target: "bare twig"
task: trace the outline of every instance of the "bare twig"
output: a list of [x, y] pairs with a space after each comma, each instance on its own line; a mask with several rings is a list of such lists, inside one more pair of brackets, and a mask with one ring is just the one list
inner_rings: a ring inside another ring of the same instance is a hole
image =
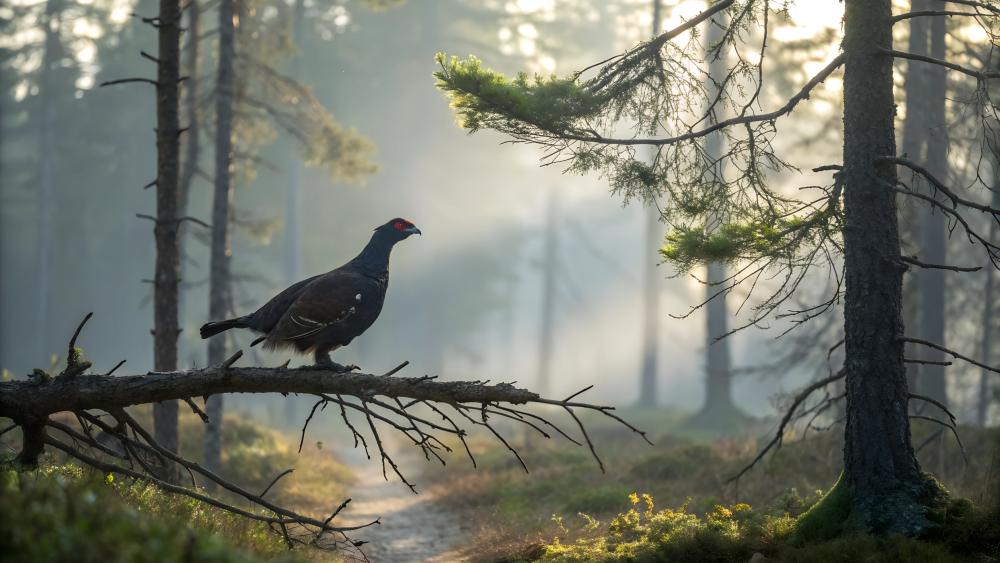
[[908, 337], [903, 337], [899, 339], [904, 342], [908, 342], [923, 345], [946, 353], [957, 359], [960, 359], [986, 370], [996, 373], [1000, 373], [1000, 368], [999, 368], [982, 363], [970, 358], [943, 346], [923, 339]]
[[900, 256], [900, 260], [905, 263], [917, 266], [921, 268], [930, 269], [938, 269], [949, 270], [959, 272], [974, 272], [979, 271], [983, 268], [978, 266], [974, 267], [964, 267], [949, 265], [932, 264], [921, 262], [915, 257]]
[[775, 435], [768, 444], [758, 452], [757, 456], [734, 476], [728, 479], [727, 482], [736, 481], [749, 471], [772, 449], [779, 448], [783, 440], [785, 429], [792, 421], [796, 411], [801, 404], [805, 402], [812, 393], [846, 376], [843, 370], [835, 374], [819, 380], [807, 386], [795, 396], [791, 404], [786, 410], [780, 422]]

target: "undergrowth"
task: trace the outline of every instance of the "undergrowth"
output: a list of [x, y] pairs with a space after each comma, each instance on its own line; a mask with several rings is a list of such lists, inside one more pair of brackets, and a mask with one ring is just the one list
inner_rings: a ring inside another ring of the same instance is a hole
[[[132, 479], [102, 473], [80, 466], [57, 451], [44, 454], [40, 469], [31, 471], [15, 470], [10, 459], [0, 464], [0, 563], [38, 562], [42, 561], [207, 562], [305, 561], [336, 556], [300, 549], [289, 553], [281, 536], [268, 529], [266, 525]], [[221, 475], [251, 491], [263, 490], [280, 472], [293, 467], [296, 472], [283, 478], [268, 493], [268, 498], [304, 514], [325, 519], [344, 498], [354, 478], [350, 470], [318, 444], [305, 444], [301, 453], [297, 453], [298, 439], [275, 431], [238, 416], [225, 417]], [[179, 424], [183, 456], [199, 461], [204, 426], [194, 415], [183, 415]], [[223, 491], [214, 492], [227, 501], [243, 507], [246, 502]], [[149, 408], [131, 409], [139, 420], [150, 418]], [[73, 425], [69, 417], [61, 422]]]
[[[608, 471], [602, 474], [584, 449], [509, 432], [531, 471], [527, 476], [508, 452], [484, 441], [471, 444], [478, 462], [478, 470], [461, 463], [422, 476], [435, 484], [437, 493], [469, 522], [481, 522], [463, 554], [476, 561], [531, 560], [544, 556], [552, 560], [626, 560], [630, 557], [651, 561], [747, 561], [756, 553], [789, 561], [883, 561], [870, 556], [880, 550], [897, 554], [886, 561], [966, 561], [957, 546], [971, 543], [952, 541], [964, 533], [973, 534], [977, 543], [989, 539], [992, 520], [982, 513], [969, 509], [961, 526], [954, 519], [947, 535], [935, 538], [932, 543], [874, 539], [866, 536], [812, 539], [807, 547], [789, 536], [791, 523], [814, 506], [835, 483], [840, 472], [842, 446], [837, 432], [797, 436], [789, 432], [784, 446], [735, 483], [728, 480], [755, 456], [759, 444], [756, 436], [766, 435], [766, 428], [750, 428], [740, 435], [721, 437], [689, 430], [677, 413], [644, 411], [623, 413], [627, 420], [641, 420], [641, 428], [655, 429], [652, 448], [595, 420], [585, 420]], [[939, 478], [955, 498], [970, 497], [983, 506], [990, 506], [983, 485], [992, 479], [992, 461], [996, 430], [962, 428], [970, 463], [963, 463], [956, 444], [941, 439], [921, 452], [922, 467]], [[682, 507], [655, 513], [652, 521], [643, 516], [630, 528], [620, 521], [618, 537], [610, 533], [609, 523], [637, 508], [628, 501], [631, 491], [646, 491], [663, 506]], [[916, 423], [914, 442], [920, 443], [937, 428]], [[960, 503], [953, 503], [954, 515], [962, 512]], [[953, 558], [935, 559], [939, 551]], [[681, 553], [693, 549], [695, 554], [686, 558]], [[731, 517], [716, 507], [727, 507]]]
[[[940, 526], [926, 538], [916, 539], [899, 536], [879, 537], [862, 534], [844, 535], [828, 541], [804, 542], [796, 540], [797, 517], [773, 508], [758, 512], [745, 503], [727, 507], [718, 505], [702, 516], [692, 513], [686, 505], [673, 509], [656, 510], [651, 496], [634, 494], [630, 495], [631, 508], [617, 515], [606, 526], [591, 516], [580, 514], [583, 521], [578, 530], [570, 531], [559, 521], [561, 534], [526, 559], [552, 563], [592, 562], [745, 563], [749, 561], [778, 561], [788, 563], [824, 562], [947, 563], [996, 561], [1000, 555], [1000, 522], [995, 512], [977, 509], [968, 501], [953, 501]], [[565, 542], [561, 538], [576, 535], [575, 539]]]
[[282, 541], [263, 525], [181, 496], [168, 494], [152, 486], [99, 474], [73, 465], [48, 466], [35, 471], [16, 471], [9, 464], [0, 471], [0, 562], [9, 563], [54, 561], [93, 562], [117, 561], [130, 562], [160, 562], [183, 561], [206, 563], [276, 561], [297, 561], [286, 549]]

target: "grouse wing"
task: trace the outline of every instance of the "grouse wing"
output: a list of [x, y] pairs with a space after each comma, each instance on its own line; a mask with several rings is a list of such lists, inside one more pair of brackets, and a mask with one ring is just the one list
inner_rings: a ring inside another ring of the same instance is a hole
[[370, 326], [373, 321], [371, 307], [376, 306], [375, 317], [380, 309], [384, 291], [380, 296], [374, 280], [360, 273], [342, 268], [320, 276], [311, 282], [291, 305], [268, 336], [267, 343], [270, 347], [293, 345], [302, 351], [316, 346], [345, 345]]

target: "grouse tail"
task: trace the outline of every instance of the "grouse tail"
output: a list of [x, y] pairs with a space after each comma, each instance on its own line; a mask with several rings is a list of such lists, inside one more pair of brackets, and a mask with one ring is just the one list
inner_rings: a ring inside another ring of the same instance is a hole
[[214, 322], [210, 322], [203, 325], [200, 329], [200, 335], [202, 339], [206, 339], [210, 337], [225, 331], [236, 328], [249, 328], [245, 317], [241, 317], [237, 318]]

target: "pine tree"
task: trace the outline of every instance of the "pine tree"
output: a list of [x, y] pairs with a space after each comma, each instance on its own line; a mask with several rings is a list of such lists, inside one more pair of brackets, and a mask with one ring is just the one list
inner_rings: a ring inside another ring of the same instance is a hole
[[[567, 160], [572, 171], [602, 173], [625, 200], [664, 197], [664, 219], [670, 227], [662, 256], [683, 270], [713, 260], [731, 266], [733, 287], [774, 275], [778, 285], [756, 305], [751, 325], [775, 315], [805, 322], [844, 302], [845, 363], [843, 370], [808, 387], [791, 406], [790, 417], [810, 394], [842, 379], [846, 382], [846, 420], [842, 479], [817, 508], [799, 522], [804, 535], [859, 529], [885, 533], [920, 534], [930, 526], [928, 513], [941, 505], [946, 494], [920, 469], [910, 440], [908, 402], [935, 400], [908, 391], [903, 350], [906, 341], [939, 350], [943, 344], [904, 335], [902, 319], [902, 276], [907, 267], [954, 268], [901, 256], [896, 198], [906, 197], [957, 219], [970, 239], [982, 245], [994, 265], [1000, 250], [963, 219], [965, 214], [983, 211], [1000, 219], [1000, 210], [962, 198], [919, 162], [895, 155], [893, 61], [901, 58], [949, 68], [984, 81], [998, 74], [892, 49], [892, 27], [915, 17], [942, 17], [933, 13], [892, 14], [889, 0], [846, 0], [842, 51], [773, 112], [757, 111], [768, 45], [761, 44], [758, 62], [740, 58], [731, 65], [718, 96], [709, 96], [693, 68], [704, 68], [690, 31], [724, 9], [732, 20], [718, 49], [746, 48], [747, 30], [764, 30], [772, 13], [768, 3], [723, 0], [682, 25], [605, 62], [564, 78], [520, 75], [512, 79], [484, 68], [479, 60], [439, 57], [438, 85], [448, 94], [466, 129], [495, 128], [520, 141], [542, 144], [552, 161]], [[833, 181], [811, 200], [772, 189], [767, 176], [793, 167], [775, 153], [773, 142], [791, 112], [821, 83], [843, 67], [844, 146], [841, 164], [811, 163], [817, 172], [833, 172]], [[838, 285], [828, 298], [808, 307], [785, 309], [809, 272], [825, 266]], [[722, 135], [728, 147], [725, 178], [712, 173], [716, 162], [705, 155], [704, 140], [711, 134]], [[896, 175], [901, 166], [929, 185], [929, 196]], [[652, 165], [635, 159], [636, 147], [657, 146], [659, 155]], [[727, 109], [732, 117], [710, 124], [712, 111]], [[615, 136], [623, 123], [633, 124], [633, 136]], [[1000, 13], [989, 4], [976, 5], [991, 14]], [[780, 442], [785, 424], [771, 445]]]

